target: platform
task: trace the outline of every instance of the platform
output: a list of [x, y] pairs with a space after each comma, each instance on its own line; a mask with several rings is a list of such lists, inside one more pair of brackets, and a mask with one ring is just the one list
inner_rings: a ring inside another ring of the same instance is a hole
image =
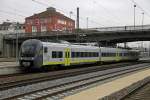
[[149, 62], [150, 64], [150, 57], [143, 57], [145, 58], [140, 58], [139, 61], [145, 62]]
[[16, 62], [0, 62], [0, 75], [12, 74], [19, 73], [20, 73], [20, 70], [18, 66], [20, 65]]
[[16, 60], [16, 58], [0, 58], [0, 62], [15, 62]]
[[[98, 86], [88, 89], [84, 91], [82, 91], [79, 93], [77, 93], [75, 94], [64, 98], [64, 100], [102, 100], [100, 99], [105, 100], [115, 100], [121, 98], [121, 95], [125, 95], [127, 91], [128, 92], [132, 90], [133, 89], [137, 86], [140, 85], [144, 84], [144, 82], [149, 81], [150, 81], [150, 68], [143, 70], [137, 72], [121, 78], [115, 80]], [[123, 92], [123, 94], [120, 93]], [[116, 94], [116, 98], [115, 96]], [[131, 88], [132, 86], [132, 89]]]

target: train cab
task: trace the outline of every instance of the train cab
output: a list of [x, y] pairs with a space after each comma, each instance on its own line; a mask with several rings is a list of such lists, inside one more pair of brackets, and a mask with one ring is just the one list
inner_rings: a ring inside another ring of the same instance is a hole
[[38, 68], [38, 67], [42, 66], [43, 60], [43, 46], [41, 41], [40, 40], [32, 39], [31, 40], [27, 40], [21, 45], [20, 54], [19, 62], [23, 69], [24, 68], [28, 68], [32, 66], [32, 68], [34, 67]]

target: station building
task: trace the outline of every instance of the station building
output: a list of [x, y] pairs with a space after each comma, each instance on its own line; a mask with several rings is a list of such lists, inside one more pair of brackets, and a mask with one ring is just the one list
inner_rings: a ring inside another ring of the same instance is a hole
[[46, 11], [36, 14], [32, 15], [32, 16], [25, 18], [25, 31], [26, 33], [39, 32], [43, 32], [58, 31], [73, 31], [75, 28], [75, 21], [73, 19], [69, 18], [62, 14], [56, 11], [56, 9], [52, 7], [48, 7]]
[[[4, 45], [4, 41], [3, 40], [4, 36], [9, 35], [15, 36], [14, 39], [15, 37], [16, 39], [16, 35], [12, 35], [18, 33], [18, 35], [22, 35], [20, 34], [25, 33], [25, 27], [24, 23], [15, 22], [5, 21], [7, 22], [2, 22], [4, 23], [0, 24], [0, 57], [4, 56], [7, 57], [11, 56], [11, 53], [12, 55], [14, 51], [15, 53], [15, 44], [12, 45], [14, 46], [9, 48], [12, 48], [10, 50], [6, 48], [10, 47], [8, 46], [10, 45]], [[13, 56], [15, 56], [14, 54]], [[11, 51], [13, 52], [10, 52]]]

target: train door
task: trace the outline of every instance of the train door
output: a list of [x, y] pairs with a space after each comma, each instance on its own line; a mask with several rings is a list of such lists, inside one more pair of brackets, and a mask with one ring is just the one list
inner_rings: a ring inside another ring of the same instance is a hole
[[116, 61], [119, 61], [120, 59], [120, 58], [119, 55], [120, 57], [119, 53], [119, 49], [117, 47], [116, 52]]
[[44, 46], [43, 49], [43, 64], [45, 62], [49, 62], [49, 61], [48, 48], [49, 47]]
[[65, 66], [69, 66], [70, 64], [70, 50], [71, 49], [67, 48], [65, 50]]
[[102, 51], [100, 47], [99, 50], [99, 62], [103, 61], [101, 60], [102, 56]]

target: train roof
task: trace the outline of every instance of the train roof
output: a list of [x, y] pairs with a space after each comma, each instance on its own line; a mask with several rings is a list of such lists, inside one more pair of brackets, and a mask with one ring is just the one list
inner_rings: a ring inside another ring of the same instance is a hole
[[69, 46], [71, 48], [87, 48], [94, 49], [98, 49], [100, 47], [92, 46], [86, 45], [88, 46], [82, 45], [76, 45], [68, 43], [68, 44], [63, 43], [59, 43], [47, 42], [42, 42], [42, 44], [46, 46], [47, 45], [55, 47], [59, 46], [60, 47], [68, 47]]
[[23, 43], [27, 42], [25, 43], [29, 42], [27, 43], [41, 43], [45, 46], [49, 46], [47, 45], [54, 47], [64, 47], [77, 48], [81, 48], [85, 49], [83, 48], [90, 49], [99, 49], [100, 48], [104, 51], [115, 51], [117, 49], [119, 51], [126, 51], [139, 52], [139, 50], [135, 50], [131, 49], [132, 50], [120, 48], [105, 47], [101, 47], [89, 45], [84, 45], [76, 44], [72, 44], [68, 42], [64, 41], [56, 42], [43, 42], [40, 40], [34, 39], [30, 39], [28, 40], [27, 40]]

